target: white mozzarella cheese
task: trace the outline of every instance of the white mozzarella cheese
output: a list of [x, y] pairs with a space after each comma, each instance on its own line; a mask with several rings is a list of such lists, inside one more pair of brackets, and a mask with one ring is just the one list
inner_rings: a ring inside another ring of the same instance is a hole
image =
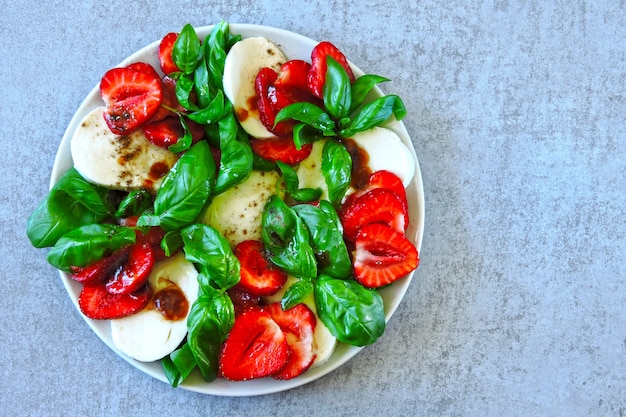
[[86, 115], [76, 130], [71, 140], [71, 155], [76, 169], [87, 181], [109, 188], [125, 190], [144, 188], [157, 190], [163, 177], [177, 160], [177, 155], [148, 141], [141, 131], [137, 131], [129, 135], [121, 136], [113, 134], [106, 124], [103, 115], [104, 107], [98, 107]]
[[233, 248], [242, 241], [251, 239], [260, 240], [262, 230], [261, 226], [263, 209], [270, 196], [276, 194], [276, 183], [279, 177], [275, 171], [263, 172], [253, 170], [249, 177], [243, 182], [214, 197], [203, 218], [202, 222], [217, 229], [229, 242]]
[[[323, 364], [330, 358], [334, 351], [338, 342], [336, 337], [332, 335], [329, 329], [328, 329], [317, 315], [317, 310], [313, 294], [310, 294], [303, 302], [316, 314], [316, 326], [314, 332], [315, 353], [316, 357], [311, 367], [315, 367]], [[266, 303], [280, 302], [287, 288], [300, 279], [290, 276], [281, 290], [272, 296], [263, 297]]]
[[321, 170], [322, 152], [324, 145], [327, 140], [322, 140], [313, 143], [311, 154], [299, 164], [296, 170], [300, 188], [318, 188], [322, 190], [322, 196], [319, 198], [329, 200], [328, 187]]
[[260, 119], [255, 100], [256, 94], [254, 84], [259, 70], [265, 67], [270, 67], [277, 71], [287, 59], [279, 48], [267, 39], [263, 37], [253, 37], [243, 39], [233, 45], [226, 56], [224, 68], [223, 85], [224, 93], [233, 105], [238, 119], [244, 130], [251, 136], [257, 138], [268, 138], [276, 136], [266, 129]]
[[[149, 362], [161, 359], [176, 349], [186, 336], [187, 332], [187, 317], [193, 303], [198, 298], [199, 285], [197, 281], [197, 272], [193, 264], [187, 261], [182, 252], [174, 256], [158, 263], [154, 267], [149, 278], [149, 282], [154, 292], [153, 299], [148, 306], [141, 311], [133, 315], [119, 319], [111, 320], [111, 334], [114, 345], [123, 353], [139, 361]], [[168, 289], [181, 292], [186, 298], [188, 307], [186, 315], [178, 320], [169, 320], [155, 306], [155, 300]]]
[[359, 147], [366, 151], [369, 156], [368, 166], [372, 172], [380, 170], [387, 170], [397, 175], [402, 181], [405, 188], [410, 184], [415, 174], [416, 165], [412, 154], [408, 148], [402, 141], [398, 135], [390, 129], [382, 127], [374, 127], [374, 128], [355, 134], [352, 139], [357, 143]]

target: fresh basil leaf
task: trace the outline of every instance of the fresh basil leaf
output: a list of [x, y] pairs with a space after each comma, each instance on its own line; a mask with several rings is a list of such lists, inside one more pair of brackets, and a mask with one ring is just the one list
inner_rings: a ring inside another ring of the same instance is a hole
[[201, 43], [194, 29], [190, 24], [186, 24], [179, 34], [174, 44], [172, 55], [173, 61], [183, 74], [192, 74], [197, 66], [201, 53]]
[[327, 68], [325, 82], [323, 89], [323, 102], [325, 108], [332, 118], [338, 120], [347, 116], [351, 107], [351, 99], [352, 99], [350, 78], [342, 65], [330, 56], [327, 56]]
[[166, 233], [161, 242], [160, 246], [164, 251], [166, 256], [171, 256], [183, 246], [183, 242], [180, 230], [173, 230]]
[[46, 197], [29, 217], [27, 221], [27, 236], [34, 247], [40, 248], [53, 246], [61, 236], [82, 225], [101, 222], [107, 218], [114, 209], [110, 205], [106, 197], [107, 190], [89, 183], [72, 167], [69, 171], [65, 173], [53, 187]]
[[167, 231], [183, 227], [193, 222], [202, 211], [209, 197], [214, 183], [215, 173], [215, 163], [207, 142], [199, 141], [181, 156], [164, 178], [157, 193], [154, 204], [154, 212], [153, 216], [143, 215], [138, 220], [138, 226], [155, 225], [153, 220], [148, 222], [149, 217], [158, 218], [160, 227]]
[[144, 211], [150, 207], [152, 203], [152, 195], [146, 190], [141, 189], [131, 191], [122, 199], [115, 213], [115, 218], [122, 218], [141, 214]]
[[308, 230], [303, 222], [289, 206], [277, 196], [273, 195], [266, 205], [262, 217], [262, 235], [264, 244], [269, 253], [269, 259], [276, 265], [292, 275], [301, 278], [314, 278], [318, 275], [315, 255], [311, 246]]
[[201, 57], [194, 71], [193, 77], [194, 83], [194, 90], [196, 94], [197, 103], [200, 108], [203, 108], [209, 105], [212, 99], [209, 76], [206, 60], [203, 53]]
[[300, 204], [292, 207], [295, 212], [305, 223], [309, 231], [311, 239], [311, 244], [317, 260], [318, 266], [318, 271], [336, 278], [346, 279], [352, 271], [352, 263], [346, 246], [344, 241], [339, 219], [333, 207], [329, 202], [322, 200], [319, 207], [308, 204]]
[[334, 140], [328, 140], [324, 145], [322, 152], [322, 159], [321, 170], [328, 188], [329, 200], [335, 207], [339, 206], [344, 196], [346, 191], [350, 185], [351, 178], [352, 162], [351, 156], [344, 146]]
[[391, 80], [384, 77], [376, 75], [370, 74], [366, 74], [356, 79], [351, 88], [352, 98], [352, 102], [350, 110], [350, 114], [354, 111], [364, 103], [367, 96], [374, 87], [378, 84], [382, 82], [386, 82]]
[[185, 151], [191, 146], [192, 142], [192, 135], [187, 122], [182, 114], [179, 114], [179, 120], [184, 132], [183, 136], [178, 138], [177, 142], [169, 147], [168, 150], [174, 153], [180, 153]]
[[283, 121], [292, 119], [306, 124], [322, 132], [323, 135], [328, 136], [335, 136], [335, 123], [332, 119], [329, 114], [319, 107], [311, 103], [305, 102], [298, 102], [289, 105], [280, 110], [277, 114], [275, 120], [275, 124]]
[[301, 279], [295, 282], [285, 290], [285, 292], [281, 300], [281, 305], [283, 310], [287, 310], [301, 303], [308, 297], [313, 293], [313, 281], [309, 279]]
[[191, 94], [194, 88], [194, 83], [193, 79], [188, 76], [182, 75], [176, 79], [175, 93], [177, 100], [181, 106], [188, 110], [194, 111], [198, 110], [198, 106], [197, 106], [190, 101]]
[[176, 387], [186, 379], [193, 369], [195, 369], [197, 365], [191, 349], [188, 343], [184, 343], [180, 348], [174, 351], [168, 356], [164, 357], [161, 361], [162, 367], [165, 375], [172, 387]]
[[340, 280], [321, 274], [315, 283], [314, 294], [318, 316], [334, 336], [340, 341], [355, 346], [365, 346], [373, 343], [383, 334], [385, 327], [385, 317], [382, 297], [374, 290], [365, 288], [353, 280]]
[[210, 84], [217, 90], [222, 90], [223, 86], [222, 81], [223, 77], [224, 65], [227, 53], [227, 47], [229, 36], [229, 24], [223, 20], [215, 25], [205, 41], [205, 51], [204, 51], [209, 71]]
[[201, 224], [193, 224], [182, 229], [181, 234], [184, 244], [183, 248], [185, 253], [186, 259], [205, 268], [205, 270], [211, 282], [215, 288], [226, 290], [237, 284], [240, 278], [240, 264], [238, 259], [233, 253], [228, 241], [215, 229], [207, 225]]
[[227, 112], [227, 108], [225, 106], [225, 98], [222, 91], [218, 90], [210, 103], [206, 107], [201, 109], [199, 108], [195, 111], [186, 115], [192, 121], [202, 124], [210, 124], [215, 123], [221, 119]]
[[52, 249], [48, 252], [47, 259], [50, 264], [58, 269], [69, 273], [72, 266], [79, 267], [86, 266], [123, 247], [135, 242], [136, 235], [133, 228], [119, 226], [106, 224], [90, 224], [75, 229], [63, 235], [56, 243]]
[[[232, 187], [244, 181], [249, 175], [253, 167], [253, 153], [249, 143], [237, 140], [238, 135], [239, 125], [231, 110], [219, 122], [220, 147], [221, 153], [219, 164], [219, 169], [214, 191], [215, 195], [219, 194]], [[228, 102], [227, 106], [232, 109], [232, 105]]]
[[379, 98], [365, 105], [345, 127], [339, 131], [339, 136], [343, 138], [349, 138], [359, 132], [364, 131], [381, 124], [388, 120], [393, 114], [397, 120], [401, 120], [406, 114], [406, 109], [400, 97], [393, 95], [388, 95]]
[[192, 306], [187, 321], [188, 332], [187, 342], [204, 379], [208, 382], [215, 380], [218, 372], [219, 348], [234, 324], [234, 307], [230, 298], [223, 292], [214, 291], [199, 296]]
[[293, 140], [297, 150], [299, 150], [306, 144], [312, 143], [321, 140], [326, 137], [318, 130], [304, 123], [297, 123], [294, 127], [292, 132]]
[[275, 161], [282, 174], [282, 181], [285, 186], [286, 192], [290, 195], [293, 200], [300, 202], [308, 202], [316, 200], [320, 198], [322, 194], [322, 190], [318, 188], [299, 188], [299, 180], [296, 171], [290, 166], [280, 161]]

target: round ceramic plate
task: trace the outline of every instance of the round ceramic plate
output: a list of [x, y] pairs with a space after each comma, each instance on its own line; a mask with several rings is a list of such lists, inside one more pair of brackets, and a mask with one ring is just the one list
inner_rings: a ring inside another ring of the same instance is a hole
[[[299, 377], [285, 381], [266, 378], [242, 382], [233, 382], [220, 378], [210, 383], [205, 382], [197, 372], [192, 373], [179, 388], [213, 395], [230, 396], [248, 396], [272, 393], [291, 389], [313, 381], [335, 370], [357, 354], [362, 348], [345, 345], [340, 343], [330, 359], [325, 363], [309, 370]], [[230, 31], [243, 37], [262, 36], [268, 38], [283, 50], [288, 59], [302, 59], [310, 62], [310, 54], [317, 42], [306, 37], [284, 30], [263, 26], [243, 24], [230, 24]], [[422, 181], [415, 151], [405, 127], [401, 122], [394, 121], [387, 126], [396, 131], [415, 157], [416, 167], [415, 176], [407, 191], [411, 219], [407, 232], [408, 238], [420, 249], [422, 240], [424, 219], [424, 207]], [[95, 107], [103, 105], [99, 93], [99, 89], [97, 85], [82, 103], [73, 117], [62, 139], [56, 157], [51, 177], [50, 186], [56, 183], [62, 174], [66, 172], [72, 165], [70, 146], [71, 137], [83, 117]], [[167, 383], [160, 362], [144, 363], [135, 360], [118, 351], [112, 343], [109, 322], [93, 320], [85, 317], [87, 323], [103, 342], [134, 367], [158, 379]], [[411, 281], [412, 274], [380, 290], [385, 306], [386, 320], [389, 320], [401, 301]], [[159, 69], [157, 51], [159, 40], [132, 54], [118, 66], [124, 66], [137, 61], [147, 62]], [[70, 297], [77, 309], [81, 286], [70, 278], [68, 274], [61, 272], [61, 278]], [[210, 33], [212, 26], [196, 28], [199, 38], [203, 39]], [[364, 73], [351, 63], [357, 76]], [[378, 89], [375, 94], [383, 94]]]

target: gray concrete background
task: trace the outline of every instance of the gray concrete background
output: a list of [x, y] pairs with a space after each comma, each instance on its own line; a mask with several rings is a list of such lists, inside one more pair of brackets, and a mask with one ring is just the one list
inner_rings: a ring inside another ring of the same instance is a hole
[[[374, 1], [230, 1], [85, 1], [0, 2], [0, 147], [2, 312], [0, 316], [0, 415], [145, 416], [152, 415], [343, 416], [621, 416], [626, 414], [626, 179], [626, 8], [623, 1]], [[404, 122], [413, 139], [422, 170], [426, 200], [426, 223], [420, 266], [406, 296], [381, 339], [338, 370], [313, 383], [284, 393], [248, 398], [212, 397], [174, 389], [141, 373], [116, 356], [91, 332], [71, 303], [56, 272], [45, 262], [45, 252], [31, 248], [25, 236], [25, 219], [45, 195], [56, 149], [73, 113], [104, 72], [141, 47], [188, 23], [198, 27], [222, 20], [280, 27], [317, 39], [331, 39], [364, 71], [390, 77], [384, 91], [401, 95], [409, 112]]]

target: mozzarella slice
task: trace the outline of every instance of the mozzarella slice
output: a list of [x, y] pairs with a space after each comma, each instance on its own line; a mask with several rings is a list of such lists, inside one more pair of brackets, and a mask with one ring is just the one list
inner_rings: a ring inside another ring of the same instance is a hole
[[113, 134], [105, 123], [103, 115], [104, 107], [98, 107], [86, 115], [76, 130], [71, 140], [71, 153], [75, 168], [87, 181], [109, 188], [125, 190], [144, 188], [157, 190], [163, 177], [177, 160], [177, 155], [148, 141], [141, 131], [137, 131], [129, 135], [121, 136]]
[[223, 85], [224, 93], [233, 105], [238, 119], [244, 130], [251, 136], [257, 138], [268, 138], [276, 136], [266, 129], [259, 117], [259, 113], [256, 104], [255, 80], [259, 70], [265, 67], [270, 67], [277, 71], [287, 59], [279, 48], [267, 39], [263, 37], [253, 37], [243, 39], [233, 45], [226, 56], [224, 68]]
[[322, 196], [319, 198], [329, 200], [328, 187], [321, 170], [322, 152], [324, 145], [327, 140], [319, 140], [321, 141], [314, 142], [312, 148], [310, 155], [299, 164], [296, 170], [300, 188], [318, 188], [322, 190]]
[[[316, 314], [316, 325], [313, 336], [314, 337], [316, 358], [311, 366], [311, 368], [322, 365], [324, 363], [332, 356], [338, 342], [336, 337], [332, 335], [330, 331], [317, 315], [317, 310], [313, 294], [310, 294], [303, 302]], [[292, 276], [289, 276], [287, 281], [281, 290], [271, 296], [263, 297], [264, 301], [269, 304], [275, 302], [280, 302], [287, 288], [300, 279]]]
[[249, 177], [243, 182], [214, 197], [203, 218], [202, 222], [215, 228], [227, 239], [232, 247], [245, 240], [253, 239], [260, 240], [262, 230], [261, 226], [263, 210], [270, 196], [276, 194], [276, 183], [279, 177], [275, 171], [264, 172], [258, 171], [252, 171]]
[[375, 127], [356, 134], [351, 138], [369, 155], [368, 166], [372, 172], [380, 170], [387, 170], [397, 175], [402, 181], [405, 188], [410, 184], [415, 174], [416, 165], [413, 155], [397, 134], [388, 128], [380, 127]]
[[[148, 362], [161, 359], [176, 349], [186, 336], [187, 332], [187, 317], [192, 305], [198, 297], [199, 287], [197, 280], [198, 273], [192, 263], [188, 262], [182, 252], [174, 256], [158, 263], [154, 267], [149, 278], [149, 282], [154, 292], [153, 299], [148, 306], [136, 314], [120, 319], [111, 320], [111, 334], [114, 345], [123, 353], [139, 361]], [[182, 317], [176, 320], [169, 320], [155, 306], [155, 300], [165, 295], [167, 290], [184, 295], [187, 302], [187, 313]]]

